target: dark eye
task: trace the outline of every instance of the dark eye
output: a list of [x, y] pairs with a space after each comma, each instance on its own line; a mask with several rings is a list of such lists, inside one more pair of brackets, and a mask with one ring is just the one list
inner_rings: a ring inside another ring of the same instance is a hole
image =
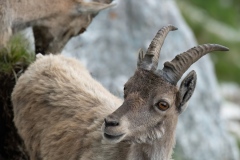
[[167, 102], [163, 101], [159, 101], [156, 105], [156, 106], [159, 110], [164, 111], [168, 109], [169, 108], [169, 104]]

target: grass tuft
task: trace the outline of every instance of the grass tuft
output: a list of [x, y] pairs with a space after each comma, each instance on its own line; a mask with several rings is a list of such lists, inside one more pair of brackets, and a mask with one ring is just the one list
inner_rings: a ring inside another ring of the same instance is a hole
[[17, 35], [10, 39], [10, 40], [6, 47], [0, 49], [0, 73], [2, 76], [5, 75], [10, 75], [14, 74], [15, 78], [19, 77], [18, 76], [29, 64], [35, 60], [35, 55], [34, 53], [30, 51], [30, 44], [28, 40], [20, 35]]

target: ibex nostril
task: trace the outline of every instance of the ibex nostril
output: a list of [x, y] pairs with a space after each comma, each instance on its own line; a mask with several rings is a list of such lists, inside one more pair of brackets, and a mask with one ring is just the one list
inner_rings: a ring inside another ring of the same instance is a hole
[[106, 127], [113, 126], [118, 126], [119, 124], [120, 123], [116, 120], [106, 119], [105, 117], [104, 122], [105, 120], [105, 125]]

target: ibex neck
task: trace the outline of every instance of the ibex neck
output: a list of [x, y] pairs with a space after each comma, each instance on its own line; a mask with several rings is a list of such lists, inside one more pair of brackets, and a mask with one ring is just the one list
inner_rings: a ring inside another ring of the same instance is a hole
[[156, 141], [151, 144], [133, 144], [131, 147], [131, 151], [130, 151], [128, 159], [131, 160], [169, 160], [171, 159], [172, 151], [173, 148], [175, 143], [174, 137], [173, 137], [167, 141], [162, 140]]

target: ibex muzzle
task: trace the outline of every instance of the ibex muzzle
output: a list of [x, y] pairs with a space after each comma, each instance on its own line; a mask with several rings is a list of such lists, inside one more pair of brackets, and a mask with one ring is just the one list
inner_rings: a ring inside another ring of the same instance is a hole
[[122, 141], [127, 141], [139, 143], [150, 143], [157, 139], [160, 139], [165, 136], [163, 139], [170, 139], [166, 136], [172, 136], [175, 131], [178, 119], [178, 115], [184, 111], [186, 107], [186, 103], [191, 97], [195, 89], [197, 77], [195, 71], [191, 71], [183, 80], [179, 88], [176, 85], [186, 70], [196, 61], [209, 52], [214, 51], [228, 51], [228, 48], [217, 44], [208, 44], [200, 45], [190, 49], [187, 51], [178, 55], [170, 62], [165, 62], [162, 70], [157, 70], [160, 55], [160, 51], [163, 44], [164, 40], [170, 30], [171, 31], [178, 29], [171, 25], [169, 25], [159, 30], [157, 34], [151, 43], [145, 55], [144, 50], [140, 50], [138, 60], [138, 67], [134, 75], [129, 79], [124, 88], [124, 102], [118, 109], [106, 118], [102, 128], [104, 140], [115, 143]]

